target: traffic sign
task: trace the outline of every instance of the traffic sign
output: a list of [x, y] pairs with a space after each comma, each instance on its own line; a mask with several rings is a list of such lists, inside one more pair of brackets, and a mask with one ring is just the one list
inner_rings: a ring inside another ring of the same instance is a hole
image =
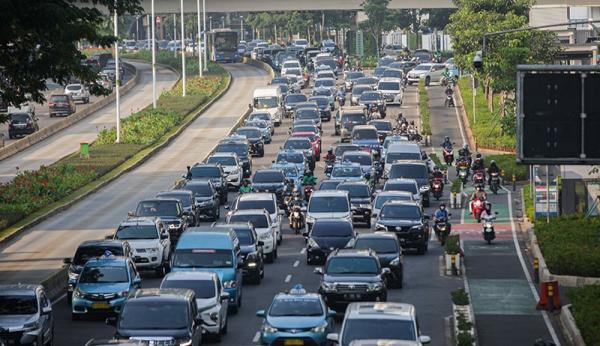
[[600, 67], [596, 66], [527, 65], [519, 65], [517, 75], [517, 162], [529, 164], [576, 164], [587, 165], [600, 163], [600, 107], [600, 98], [597, 93], [600, 88]]
[[356, 55], [361, 57], [364, 56], [364, 43], [363, 32], [362, 30], [358, 30], [356, 33]]

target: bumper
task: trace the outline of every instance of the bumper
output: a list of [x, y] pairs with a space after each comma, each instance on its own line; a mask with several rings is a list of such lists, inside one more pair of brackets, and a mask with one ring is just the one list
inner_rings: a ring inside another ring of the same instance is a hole
[[73, 297], [72, 302], [72, 313], [75, 314], [112, 313], [118, 314], [123, 304], [127, 297], [122, 297], [107, 301], [93, 301], [83, 298]]
[[3, 342], [3, 345], [24, 345], [31, 344], [33, 345], [38, 343], [39, 337], [43, 332], [42, 328], [37, 329], [25, 331], [21, 330], [16, 331], [4, 332], [0, 334], [0, 338]]
[[240, 186], [241, 182], [242, 179], [240, 174], [228, 174], [226, 178], [228, 186]]
[[196, 205], [196, 212], [199, 217], [214, 217], [216, 213], [215, 210], [216, 209], [214, 205], [210, 204], [211, 205], [205, 205], [199, 206], [201, 205]]
[[349, 304], [353, 302], [368, 301], [372, 302], [377, 301], [384, 301], [386, 297], [384, 291], [379, 291], [377, 292], [359, 292], [337, 293], [321, 293], [328, 307], [339, 312], [344, 311]]
[[308, 247], [307, 250], [307, 260], [314, 262], [324, 263], [330, 253], [334, 251], [336, 249], [316, 248]]
[[51, 108], [50, 110], [49, 108], [49, 113], [56, 115], [68, 115], [72, 113], [70, 109], [68, 108]]
[[331, 118], [331, 111], [320, 111], [320, 115], [321, 119], [323, 119], [330, 120]]
[[18, 136], [32, 134], [35, 132], [35, 128], [16, 128], [12, 127], [14, 128], [9, 129], [9, 134], [13, 136]]
[[304, 332], [296, 332], [296, 333], [280, 331], [275, 333], [270, 333], [262, 332], [260, 342], [264, 345], [271, 345], [275, 346], [284, 345], [299, 345], [297, 346], [303, 345], [308, 346], [315, 345], [326, 345], [327, 343], [326, 337], [325, 333], [314, 333], [310, 331]]
[[[210, 308], [212, 309], [205, 310], [200, 313], [201, 317], [204, 322], [202, 325], [203, 332], [213, 334], [218, 334], [222, 331], [220, 327], [222, 323], [220, 319], [219, 311], [215, 308]], [[216, 322], [209, 316], [216, 313], [218, 317]]]
[[353, 219], [357, 219], [362, 220], [366, 222], [370, 220], [371, 218], [372, 210], [369, 208], [356, 207], [352, 207], [352, 213]]
[[[260, 268], [259, 263], [258, 261], [254, 261], [252, 262], [245, 262], [245, 264], [243, 270], [243, 278], [251, 278], [256, 277], [260, 275]], [[253, 265], [251, 266], [248, 264], [252, 263]]]
[[134, 262], [137, 268], [142, 270], [145, 269], [156, 269], [162, 265], [162, 255], [158, 252], [153, 253], [149, 253], [143, 254], [137, 253], [134, 257]]

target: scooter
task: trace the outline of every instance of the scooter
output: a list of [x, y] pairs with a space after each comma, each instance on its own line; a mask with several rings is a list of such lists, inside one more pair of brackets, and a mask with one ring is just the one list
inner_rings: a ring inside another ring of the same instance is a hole
[[329, 175], [331, 174], [335, 161], [330, 159], [325, 161], [325, 169], [324, 171], [325, 175]]
[[481, 222], [481, 214], [484, 209], [484, 200], [481, 198], [477, 198], [473, 200], [472, 200], [470, 205], [471, 211], [475, 220], [477, 220], [478, 223]]
[[498, 191], [500, 186], [500, 178], [498, 172], [492, 172], [491, 174], [490, 172], [491, 178], [490, 183], [490, 187], [491, 191], [495, 194], [497, 194]]
[[485, 181], [485, 174], [483, 170], [481, 169], [477, 169], [473, 174], [473, 182], [474, 186], [483, 185]]
[[305, 201], [309, 201], [311, 195], [314, 190], [314, 185], [308, 184], [306, 186], [305, 184], [303, 188], [304, 196]]
[[431, 182], [431, 190], [433, 195], [436, 200], [438, 200], [442, 197], [443, 191], [443, 182], [441, 178], [434, 178]]
[[304, 217], [302, 213], [301, 206], [296, 204], [297, 205], [294, 205], [290, 214], [290, 227], [293, 229], [295, 234], [300, 234], [301, 232], [305, 227], [304, 221]]
[[452, 164], [454, 160], [454, 156], [453, 149], [449, 148], [444, 148], [443, 151], [443, 157], [445, 162], [448, 166], [452, 165]]
[[446, 97], [445, 101], [444, 103], [445, 107], [455, 107], [454, 100], [451, 94], [447, 94]]
[[[446, 242], [449, 232], [450, 225], [449, 224], [448, 219], [436, 219], [433, 226], [436, 236], [440, 242], [442, 246], [444, 246]], [[448, 214], [449, 217], [452, 214]]]
[[483, 219], [483, 228], [482, 232], [484, 240], [489, 244], [495, 239], [495, 237], [494, 222], [496, 218], [497, 212], [495, 212], [495, 215], [491, 216], [484, 216]]
[[344, 106], [345, 104], [345, 95], [343, 94], [338, 94], [338, 101], [340, 106]]

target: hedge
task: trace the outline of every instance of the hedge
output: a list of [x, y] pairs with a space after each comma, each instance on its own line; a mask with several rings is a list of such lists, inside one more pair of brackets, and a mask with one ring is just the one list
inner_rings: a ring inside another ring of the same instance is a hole
[[541, 221], [535, 223], [535, 232], [540, 247], [548, 267], [553, 274], [562, 275], [570, 275], [592, 277], [600, 277], [600, 217], [583, 218], [581, 215], [567, 217], [553, 218], [549, 224]]
[[496, 161], [496, 162], [501, 169], [504, 176], [505, 185], [512, 181], [512, 176], [515, 175], [517, 181], [524, 181], [527, 179], [528, 171], [527, 165], [521, 165], [516, 163], [516, 154], [498, 154], [494, 155], [486, 155], [485, 158], [488, 165], [492, 160]]
[[[476, 121], [474, 120], [472, 112], [473, 105], [472, 96], [472, 82], [470, 77], [464, 77], [459, 80], [460, 91], [463, 98], [463, 104], [469, 120], [469, 124], [474, 136], [478, 147], [483, 147], [491, 149], [507, 150], [511, 151], [515, 149], [516, 145], [516, 136], [502, 135], [501, 128], [498, 116], [488, 111], [487, 102], [482, 88], [477, 90], [476, 103]], [[494, 94], [493, 98], [494, 108], [499, 109], [500, 107], [499, 96]]]
[[532, 221], [534, 220], [534, 206], [533, 199], [531, 196], [531, 186], [528, 182], [523, 188], [525, 214], [531, 222]]
[[571, 301], [572, 305], [570, 309], [575, 319], [577, 326], [581, 333], [584, 340], [587, 345], [600, 345], [600, 285], [593, 285], [570, 290], [567, 294]]
[[428, 94], [423, 80], [420, 80], [418, 86], [419, 106], [419, 110], [421, 122], [421, 135], [432, 135], [431, 129], [430, 122], [429, 99]]

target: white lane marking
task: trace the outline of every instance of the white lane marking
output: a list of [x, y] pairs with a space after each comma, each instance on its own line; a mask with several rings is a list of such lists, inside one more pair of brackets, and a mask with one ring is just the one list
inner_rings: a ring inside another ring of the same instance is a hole
[[292, 275], [290, 274], [288, 274], [285, 279], [284, 281], [285, 283], [289, 283], [291, 281]]
[[[511, 226], [513, 240], [521, 266], [533, 295], [536, 302], [539, 301], [539, 296], [526, 265], [519, 245], [517, 236], [516, 231], [515, 223], [513, 217], [512, 196], [512, 192], [504, 187], [502, 186], [500, 187], [508, 193], [508, 199], [509, 215]], [[548, 315], [546, 311], [542, 310], [541, 312], [543, 319], [550, 334], [552, 338], [554, 343], [558, 346], [562, 345], [561, 344], [558, 337], [556, 332], [552, 324], [549, 319]]]
[[296, 260], [293, 265], [293, 267], [298, 267], [298, 266], [300, 262], [299, 260]]
[[254, 336], [252, 340], [253, 343], [257, 343], [259, 341], [260, 337], [260, 333], [261, 332], [257, 331]]
[[[465, 138], [464, 129], [460, 116], [457, 105], [454, 93], [453, 95], [453, 99], [455, 106], [454, 108], [458, 123], [459, 123], [459, 127], [461, 138], [463, 143], [467, 143]], [[464, 104], [463, 102], [463, 106], [464, 108]]]
[[300, 252], [300, 254], [305, 254], [306, 252], [306, 248], [302, 248]]

